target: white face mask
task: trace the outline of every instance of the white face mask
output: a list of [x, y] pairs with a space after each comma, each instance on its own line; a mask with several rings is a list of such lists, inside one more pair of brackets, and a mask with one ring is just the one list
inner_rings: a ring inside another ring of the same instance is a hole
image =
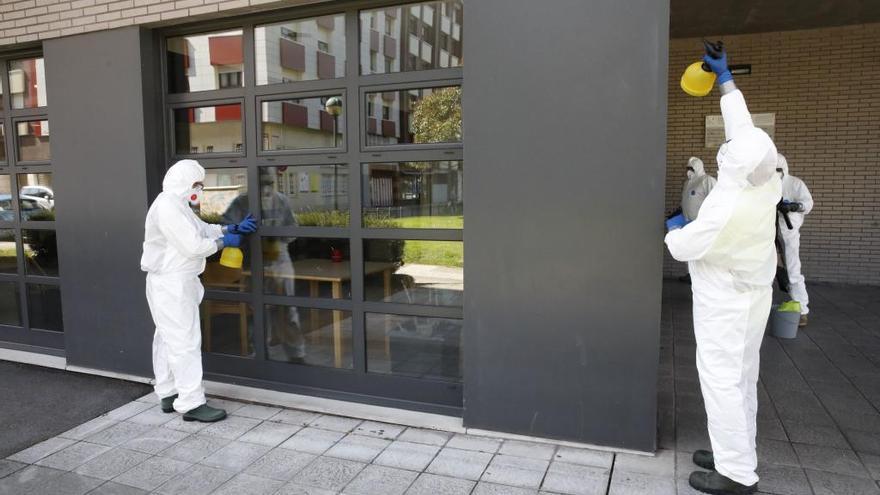
[[687, 177], [688, 179], [692, 179], [695, 175], [695, 171], [691, 170], [687, 170]]

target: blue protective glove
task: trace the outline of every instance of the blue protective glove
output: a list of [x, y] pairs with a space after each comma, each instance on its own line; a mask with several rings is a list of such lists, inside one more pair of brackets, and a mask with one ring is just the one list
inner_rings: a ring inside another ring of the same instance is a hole
[[677, 215], [666, 220], [666, 225], [667, 231], [677, 230], [685, 226], [688, 222], [682, 213]]
[[704, 55], [703, 60], [717, 76], [716, 84], [720, 85], [733, 79], [733, 77], [728, 67], [726, 50], [722, 50], [719, 58], [714, 58], [707, 53]]
[[227, 232], [234, 234], [249, 234], [255, 232], [257, 229], [257, 223], [254, 217], [249, 213], [240, 223], [236, 224], [232, 224], [227, 226]]
[[225, 247], [240, 247], [242, 239], [241, 235], [232, 233], [227, 233], [223, 235], [222, 240]]

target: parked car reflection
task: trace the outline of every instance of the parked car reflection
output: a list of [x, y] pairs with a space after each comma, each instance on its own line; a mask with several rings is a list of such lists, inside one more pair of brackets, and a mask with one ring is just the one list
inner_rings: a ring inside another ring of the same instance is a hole
[[[22, 220], [27, 221], [31, 220], [38, 221], [54, 220], [54, 210], [53, 205], [43, 198], [26, 195], [19, 195], [19, 202]], [[10, 194], [2, 194], [0, 197], [0, 221], [4, 221], [11, 222], [15, 220], [15, 214], [13, 208], [13, 200]]]

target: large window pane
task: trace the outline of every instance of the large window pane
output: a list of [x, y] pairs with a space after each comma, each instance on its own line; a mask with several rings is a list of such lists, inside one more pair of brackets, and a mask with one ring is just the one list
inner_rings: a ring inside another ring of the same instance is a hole
[[365, 297], [367, 301], [374, 301], [435, 306], [461, 306], [463, 295], [463, 243], [459, 241], [434, 241], [378, 239], [364, 239], [365, 277]]
[[304, 297], [343, 299], [351, 299], [351, 281], [350, 244], [348, 239], [312, 238], [295, 238], [274, 236], [262, 238], [264, 289], [267, 294]]
[[[250, 211], [248, 205], [247, 168], [208, 168], [203, 182], [204, 190], [199, 209], [199, 216], [207, 223], [226, 225], [241, 222]], [[219, 264], [222, 251], [207, 258], [205, 270], [202, 275], [202, 282], [207, 289], [242, 292], [250, 289], [251, 278], [248, 268], [250, 264], [250, 244], [245, 241], [241, 246], [244, 256], [243, 268], [229, 268]]]
[[343, 14], [303, 19], [261, 26], [255, 28], [255, 40], [256, 80], [258, 85], [273, 84], [322, 79], [333, 79], [345, 76], [345, 19]]
[[189, 108], [182, 108], [174, 110], [176, 152], [178, 155], [241, 152], [243, 147], [242, 130], [242, 113], [240, 104], [221, 105]]
[[62, 332], [63, 328], [60, 287], [59, 286], [38, 284], [27, 284], [27, 309], [31, 328]]
[[12, 108], [17, 109], [43, 107], [47, 105], [47, 94], [44, 59], [40, 57], [18, 60], [9, 62], [10, 99]]
[[168, 88], [170, 93], [182, 93], [242, 87], [244, 83], [243, 70], [243, 54], [242, 29], [177, 37], [167, 39]]
[[395, 228], [424, 228], [463, 229], [463, 177], [461, 161], [434, 161], [428, 162], [372, 163], [363, 165], [365, 175], [368, 181], [365, 185], [363, 219], [364, 227]]
[[463, 0], [446, 0], [427, 2], [395, 7], [366, 10], [360, 12], [360, 60], [361, 74], [371, 74], [457, 67], [462, 66]]
[[15, 216], [13, 200], [11, 194], [12, 188], [10, 175], [0, 175], [0, 221], [9, 222], [15, 221]]
[[54, 230], [21, 230], [25, 259], [25, 271], [27, 275], [57, 277], [59, 273], [58, 253], [56, 239], [56, 234]]
[[265, 151], [274, 151], [321, 148], [335, 148], [344, 144], [344, 115], [341, 95], [294, 99], [279, 101], [266, 101], [262, 103], [261, 149]]
[[246, 357], [253, 357], [254, 353], [253, 340], [253, 318], [251, 306], [247, 303], [235, 301], [225, 301], [213, 299], [207, 299], [202, 302], [201, 307], [202, 345], [204, 351], [208, 352], [241, 356]]
[[51, 173], [32, 173], [30, 174], [17, 174], [19, 190], [19, 206], [22, 221], [55, 221], [55, 206], [53, 182]]
[[461, 343], [462, 329], [462, 321], [457, 319], [395, 315], [373, 314], [367, 313], [366, 318], [367, 360], [367, 372], [458, 382], [462, 380]]
[[367, 145], [372, 146], [403, 144], [421, 144], [462, 142], [461, 86], [413, 89], [397, 91], [366, 93], [366, 117]]
[[0, 229], [0, 273], [9, 274], [17, 274], [17, 247], [15, 230], [11, 229]]
[[19, 161], [46, 161], [51, 158], [50, 147], [50, 140], [49, 124], [48, 120], [37, 120], [17, 123], [17, 135], [18, 157]]
[[352, 351], [352, 317], [350, 311], [317, 309], [279, 305], [266, 305], [265, 311], [267, 360], [326, 367], [349, 369], [353, 368]]
[[21, 316], [19, 292], [19, 287], [17, 282], [0, 282], [0, 325], [21, 326]]
[[335, 164], [328, 165], [267, 167], [260, 169], [261, 216], [263, 225], [270, 226], [292, 226], [347, 227], [349, 223], [348, 166]]

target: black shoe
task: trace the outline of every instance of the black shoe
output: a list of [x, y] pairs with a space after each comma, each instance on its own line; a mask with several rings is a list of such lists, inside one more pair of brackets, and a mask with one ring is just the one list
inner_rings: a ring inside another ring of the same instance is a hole
[[697, 450], [693, 455], [692, 459], [694, 464], [706, 470], [715, 471], [714, 457], [713, 452], [706, 450]]
[[226, 411], [221, 409], [211, 407], [206, 404], [202, 404], [202, 405], [185, 413], [183, 416], [183, 421], [195, 421], [209, 423], [219, 421], [227, 417]]
[[758, 487], [757, 483], [750, 486], [743, 485], [732, 480], [716, 472], [708, 472], [696, 471], [690, 474], [689, 482], [690, 486], [701, 492], [716, 495], [747, 495], [755, 493]]
[[174, 394], [173, 396], [167, 397], [161, 399], [161, 408], [164, 413], [173, 413], [174, 411], [173, 404], [174, 400], [178, 398], [178, 394]]

